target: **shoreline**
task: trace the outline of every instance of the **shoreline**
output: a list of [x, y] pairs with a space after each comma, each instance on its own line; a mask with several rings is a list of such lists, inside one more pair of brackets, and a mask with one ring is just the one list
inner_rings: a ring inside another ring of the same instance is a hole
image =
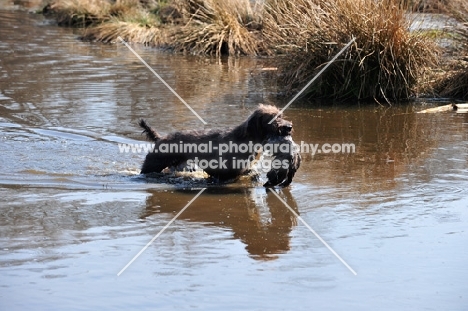
[[[298, 7], [287, 5], [287, 0], [266, 0], [265, 6], [260, 1], [238, 0], [158, 0], [148, 1], [124, 0], [53, 0], [46, 3], [41, 1], [36, 12], [56, 21], [58, 25], [81, 29], [80, 40], [113, 43], [121, 36], [125, 41], [170, 50], [175, 53], [184, 53], [205, 56], [242, 56], [265, 57], [279, 68], [272, 76], [282, 87], [278, 92], [287, 96], [297, 93], [320, 68], [348, 41], [350, 32], [357, 38], [356, 43], [307, 90], [306, 96], [338, 102], [352, 99], [382, 102], [404, 101], [413, 98], [450, 98], [462, 100], [468, 100], [468, 23], [462, 23], [464, 17], [468, 20], [468, 12], [458, 11], [457, 16], [451, 15], [449, 9], [437, 9], [445, 13], [430, 13], [410, 12], [400, 6], [396, 0], [388, 0], [382, 5], [373, 4], [368, 9], [348, 1], [324, 3], [311, 0], [298, 0]], [[299, 5], [309, 7], [307, 14], [300, 14]], [[370, 5], [373, 1], [361, 0], [362, 4]], [[315, 21], [309, 22], [311, 16], [318, 16]], [[24, 1], [24, 3], [39, 3], [39, 1]], [[343, 22], [342, 12], [348, 13]], [[361, 20], [364, 17], [368, 19], [364, 24]], [[337, 27], [328, 27], [332, 23]], [[290, 31], [295, 28], [301, 31]]]

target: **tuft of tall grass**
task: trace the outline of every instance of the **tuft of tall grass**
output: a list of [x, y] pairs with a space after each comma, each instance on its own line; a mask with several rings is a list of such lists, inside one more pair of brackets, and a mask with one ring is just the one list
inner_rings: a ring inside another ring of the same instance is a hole
[[457, 68], [447, 74], [437, 82], [436, 91], [439, 96], [450, 98], [454, 98], [468, 100], [468, 63], [458, 64]]
[[56, 0], [49, 3], [43, 10], [44, 14], [49, 15], [53, 15], [56, 19], [59, 25], [73, 27], [85, 27], [93, 24], [100, 23], [109, 19], [110, 15], [109, 12], [112, 4], [107, 0]]
[[464, 0], [449, 0], [447, 4], [447, 9], [448, 13], [459, 21], [467, 23], [468, 21], [468, 1]]
[[447, 0], [401, 0], [401, 4], [407, 6], [407, 8], [413, 12], [428, 13], [445, 13], [445, 9], [447, 2]]
[[237, 55], [258, 55], [261, 49], [261, 36], [259, 30], [261, 23], [261, 11], [253, 9], [249, 0], [184, 0], [182, 3], [184, 8], [183, 14], [188, 21], [185, 26], [178, 31], [176, 42], [176, 49], [194, 54], [205, 54], [218, 56], [222, 54]]
[[125, 41], [154, 46], [165, 46], [170, 42], [171, 32], [163, 27], [158, 27], [146, 26], [145, 22], [141, 23], [134, 21], [125, 21], [113, 18], [109, 21], [101, 24], [94, 27], [88, 28], [85, 30], [82, 38], [86, 40], [105, 42], [116, 42], [119, 36], [122, 37]]
[[160, 19], [142, 6], [138, 0], [117, 0], [109, 9], [110, 18], [105, 22], [92, 27], [87, 28], [84, 32], [83, 39], [105, 42], [115, 42], [119, 36], [127, 41], [149, 45], [160, 46], [167, 44], [169, 40], [169, 33], [166, 28], [161, 26]]
[[157, 15], [152, 14], [149, 6], [151, 1], [147, 1], [146, 6], [138, 0], [54, 0], [45, 9], [48, 14], [53, 14], [57, 19], [59, 25], [78, 27], [86, 27], [81, 39], [105, 42], [114, 42], [120, 36], [126, 40], [132, 42], [158, 46], [166, 45], [170, 40], [170, 34], [173, 32], [168, 31], [166, 27], [161, 27], [161, 22]]
[[455, 59], [452, 60], [446, 69], [434, 82], [434, 90], [439, 96], [453, 98], [468, 100], [468, 23], [466, 23], [457, 29], [457, 40], [460, 44], [460, 51]]
[[446, 14], [451, 16], [462, 22], [468, 22], [468, 1], [464, 0], [401, 0], [402, 4], [407, 5], [410, 10], [414, 12], [429, 13], [435, 13]]
[[395, 100], [406, 99], [413, 95], [418, 79], [423, 76], [426, 68], [436, 63], [437, 50], [432, 41], [421, 33], [413, 33], [409, 31], [410, 22], [407, 17], [405, 7], [397, 0], [332, 0], [328, 1], [312, 0], [268, 0], [265, 10], [263, 34], [267, 44], [277, 53], [286, 56], [277, 58], [281, 69], [280, 84], [286, 93], [292, 93], [303, 87], [352, 37], [357, 38], [352, 46], [326, 70], [307, 91], [308, 97], [339, 99], [383, 99], [389, 102]]
[[87, 27], [82, 38], [88, 40], [111, 42], [120, 36], [130, 41], [158, 46], [169, 46], [177, 50], [195, 54], [216, 55], [226, 54], [233, 55], [257, 55], [261, 52], [263, 47], [260, 32], [262, 20], [261, 12], [262, 4], [256, 1], [244, 0], [148, 0], [144, 1], [134, 0], [53, 0], [47, 7], [46, 11], [55, 15], [60, 25], [80, 27]]

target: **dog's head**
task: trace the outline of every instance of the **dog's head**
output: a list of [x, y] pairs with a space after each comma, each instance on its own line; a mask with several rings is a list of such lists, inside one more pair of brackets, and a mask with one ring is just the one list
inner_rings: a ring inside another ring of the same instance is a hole
[[250, 134], [254, 136], [257, 141], [263, 141], [271, 137], [278, 136], [287, 136], [291, 134], [292, 128], [292, 122], [283, 119], [283, 114], [278, 114], [280, 110], [274, 106], [270, 105], [265, 105], [261, 104], [254, 112], [247, 121], [247, 130]]

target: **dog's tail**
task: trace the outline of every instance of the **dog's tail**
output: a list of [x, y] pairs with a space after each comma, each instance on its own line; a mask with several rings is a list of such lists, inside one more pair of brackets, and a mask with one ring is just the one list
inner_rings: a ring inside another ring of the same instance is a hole
[[144, 119], [140, 119], [139, 124], [143, 129], [143, 132], [141, 133], [145, 133], [148, 140], [152, 141], [157, 142], [161, 137], [153, 128], [148, 125]]

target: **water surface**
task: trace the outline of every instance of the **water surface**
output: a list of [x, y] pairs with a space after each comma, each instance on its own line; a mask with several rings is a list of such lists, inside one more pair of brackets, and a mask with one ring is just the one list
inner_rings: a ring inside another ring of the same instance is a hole
[[[285, 112], [295, 125], [295, 142], [316, 143], [355, 143], [355, 154], [303, 154], [304, 161], [291, 187], [277, 192], [358, 274], [354, 276], [276, 197], [257, 184], [244, 182], [222, 187], [211, 186], [118, 277], [117, 273], [199, 192], [201, 186], [184, 183], [159, 183], [138, 175], [145, 154], [119, 153], [118, 143], [144, 142], [136, 122], [143, 117], [162, 133], [205, 126], [121, 44], [109, 45], [80, 42], [72, 29], [59, 28], [36, 15], [18, 11], [0, 10], [0, 197], [0, 310], [100, 309], [105, 310], [125, 309], [278, 310], [300, 309], [421, 310], [466, 310], [468, 306], [467, 228], [468, 222], [468, 116], [464, 114], [416, 114], [424, 105], [383, 107], [365, 106], [307, 108], [297, 103]], [[267, 81], [262, 62], [254, 59], [208, 59], [166, 53], [136, 45], [135, 49], [208, 123], [207, 127], [233, 126], [244, 120], [258, 103], [272, 101], [275, 84]], [[275, 103], [285, 106], [287, 99]]]

